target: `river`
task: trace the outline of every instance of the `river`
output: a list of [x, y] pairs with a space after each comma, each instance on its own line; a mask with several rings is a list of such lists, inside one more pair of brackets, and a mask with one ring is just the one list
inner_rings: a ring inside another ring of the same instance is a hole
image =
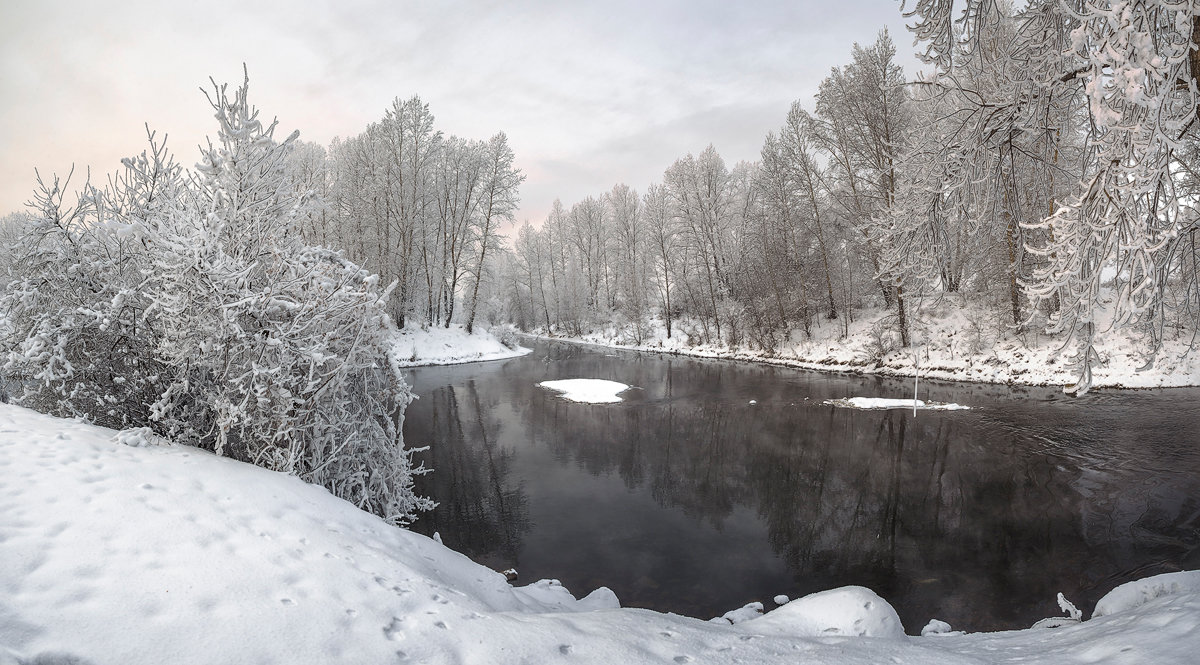
[[[1200, 389], [1096, 391], [1075, 399], [1055, 389], [921, 382], [921, 399], [970, 405], [968, 411], [862, 411], [824, 405], [826, 399], [856, 396], [911, 397], [912, 381], [822, 373], [747, 363], [696, 359], [541, 341], [530, 355], [506, 361], [413, 369], [407, 376], [419, 398], [406, 411], [406, 445], [432, 447], [420, 457], [436, 471], [418, 481], [418, 489], [440, 503], [412, 527], [421, 533], [439, 532], [445, 544], [496, 570], [516, 567], [521, 584], [555, 578], [579, 596], [602, 584], [614, 590], [623, 604], [708, 619], [757, 599], [771, 609], [774, 595], [796, 596], [854, 583], [871, 588], [893, 604], [911, 635], [933, 617], [969, 631], [1025, 628], [1041, 617], [1062, 616], [1054, 597], [1060, 591], [1088, 615], [1096, 600], [1121, 582], [1200, 565]], [[597, 377], [633, 385], [618, 404], [575, 404], [537, 385], [542, 380]]]

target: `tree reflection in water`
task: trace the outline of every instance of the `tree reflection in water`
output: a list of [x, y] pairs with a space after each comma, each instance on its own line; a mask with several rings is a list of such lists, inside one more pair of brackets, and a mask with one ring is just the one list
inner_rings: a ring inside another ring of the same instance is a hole
[[[1060, 590], [1084, 609], [1121, 581], [1200, 565], [1200, 446], [1189, 413], [1200, 391], [1143, 392], [1070, 400], [1053, 391], [970, 385], [928, 385], [927, 399], [964, 402], [977, 408], [964, 412], [858, 411], [825, 406], [823, 399], [856, 395], [902, 396], [905, 382], [819, 374], [751, 365], [599, 351], [561, 344], [541, 344], [533, 355], [503, 363], [416, 370], [412, 380], [421, 399], [408, 410], [405, 439], [412, 445], [432, 444], [428, 459], [436, 471], [421, 486], [442, 504], [417, 524], [419, 531], [439, 530], [447, 544], [493, 567], [518, 566], [525, 581], [554, 576], [578, 594], [600, 584], [613, 588], [624, 603], [708, 618], [748, 602], [854, 584], [871, 587], [894, 604], [911, 633], [933, 616], [971, 630], [1024, 627], [1041, 617], [1059, 614], [1054, 595]], [[638, 386], [615, 405], [575, 404], [535, 386], [544, 379], [605, 378]]]
[[420, 519], [421, 531], [429, 535], [440, 530], [446, 545], [498, 570], [502, 570], [516, 560], [521, 535], [528, 527], [528, 499], [520, 482], [513, 483], [509, 476], [515, 450], [496, 442], [501, 435], [499, 423], [488, 415], [491, 404], [482, 403], [475, 382], [469, 380], [464, 387], [442, 386], [420, 397], [406, 413], [406, 424], [418, 419], [428, 426], [419, 433], [405, 434], [409, 446], [430, 445], [425, 460], [439, 473], [418, 478], [418, 491], [424, 495], [435, 497], [439, 504], [436, 510]]

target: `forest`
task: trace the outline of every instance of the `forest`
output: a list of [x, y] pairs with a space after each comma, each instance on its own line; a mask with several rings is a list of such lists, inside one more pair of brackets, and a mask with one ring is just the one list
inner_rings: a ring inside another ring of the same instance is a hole
[[832, 323], [842, 337], [859, 314], [886, 309], [884, 347], [909, 347], [913, 303], [957, 294], [955, 306], [984, 308], [990, 325], [1006, 333], [1041, 330], [1078, 349], [1079, 378], [1072, 390], [1087, 391], [1098, 355], [1092, 342], [1101, 329], [1135, 335], [1149, 367], [1165, 337], [1193, 336], [1199, 317], [1197, 219], [1196, 20], [1188, 3], [1134, 3], [1106, 9], [1090, 3], [1033, 3], [1018, 11], [999, 3], [971, 2], [962, 16], [950, 12], [950, 3], [923, 0], [909, 10], [915, 34], [925, 45], [922, 73], [906, 73], [895, 63], [896, 47], [885, 30], [872, 45], [854, 45], [850, 61], [825, 77], [814, 100], [796, 100], [777, 130], [765, 135], [759, 161], [727, 165], [713, 145], [679, 159], [641, 193], [624, 184], [567, 206], [558, 201], [545, 221], [520, 227], [498, 285], [503, 315], [523, 329], [578, 336], [601, 326], [615, 326], [629, 343], [641, 344], [654, 327], [704, 343], [772, 351], [791, 336], [812, 337], [815, 322]]

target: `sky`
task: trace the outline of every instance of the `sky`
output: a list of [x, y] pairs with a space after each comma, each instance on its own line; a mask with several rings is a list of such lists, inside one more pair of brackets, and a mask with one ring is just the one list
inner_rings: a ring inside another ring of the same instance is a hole
[[122, 158], [140, 153], [146, 145], [146, 126], [162, 135], [180, 163], [191, 166], [216, 126], [201, 90], [212, 79], [238, 86], [244, 62], [250, 75], [250, 100], [268, 117], [278, 117], [280, 138], [298, 128], [302, 140], [328, 145], [333, 138], [353, 136], [381, 117], [394, 99], [420, 95], [445, 134], [484, 139], [504, 130], [525, 176], [516, 222], [544, 220], [555, 198], [568, 205], [624, 182], [642, 192], [677, 159], [713, 144], [729, 165], [756, 160], [766, 133], [779, 127], [795, 99], [811, 109], [816, 88], [832, 67], [848, 64], [853, 43], [869, 44], [887, 26], [909, 77], [917, 70], [911, 39], [896, 0], [789, 1], [625, 0], [610, 2], [449, 0], [433, 2], [338, 0], [330, 2], [225, 2], [0, 0], [0, 215], [23, 209], [35, 188], [35, 168], [45, 177], [75, 169], [75, 185], [90, 171], [94, 183], [103, 183]]

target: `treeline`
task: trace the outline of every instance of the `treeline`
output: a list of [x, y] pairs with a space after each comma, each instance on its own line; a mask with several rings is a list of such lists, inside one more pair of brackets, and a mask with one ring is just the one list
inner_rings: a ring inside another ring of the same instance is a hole
[[795, 330], [811, 335], [819, 316], [845, 334], [852, 319], [868, 308], [885, 308], [894, 345], [909, 346], [914, 303], [934, 294], [960, 293], [955, 302], [991, 310], [997, 326], [1063, 334], [1079, 344], [1082, 371], [1076, 389], [1086, 390], [1096, 360], [1095, 335], [1103, 329], [1124, 329], [1144, 339], [1149, 360], [1172, 330], [1196, 330], [1200, 315], [1200, 248], [1195, 203], [1200, 195], [1196, 72], [1193, 30], [1200, 22], [1191, 6], [1151, 1], [1101, 9], [1085, 3], [1034, 2], [1017, 12], [989, 0], [970, 0], [960, 15], [947, 3], [918, 2], [911, 14], [929, 69], [915, 82], [905, 78], [886, 30], [870, 47], [853, 47], [851, 62], [830, 71], [809, 108], [796, 101], [778, 130], [766, 135], [758, 162], [728, 166], [713, 147], [678, 160], [641, 195], [624, 184], [567, 207], [557, 202], [543, 225], [521, 227], [502, 283], [508, 316], [521, 327], [576, 335], [613, 324], [637, 344], [649, 333], [651, 319], [673, 336], [684, 325], [690, 340], [774, 351]]
[[347, 257], [380, 276], [384, 283], [397, 283], [388, 300], [388, 310], [401, 327], [408, 323], [449, 326], [458, 316], [471, 331], [479, 309], [481, 286], [489, 280], [490, 268], [500, 246], [499, 228], [512, 220], [524, 175], [514, 167], [514, 154], [503, 131], [484, 141], [443, 135], [435, 126], [429, 107], [416, 96], [404, 101], [397, 99], [383, 117], [358, 135], [344, 140], [335, 139], [328, 149], [305, 143], [290, 156], [289, 169], [294, 181], [310, 202], [302, 230], [308, 242], [345, 251]]
[[[810, 334], [818, 316], [845, 326], [864, 307], [885, 306], [896, 309], [898, 332], [907, 340], [905, 272], [887, 268], [897, 259], [885, 251], [886, 220], [898, 203], [898, 184], [902, 176], [901, 147], [914, 128], [913, 108], [891, 39], [885, 31], [871, 47], [854, 47], [852, 62], [833, 71], [821, 84], [813, 113], [794, 102], [781, 127], [766, 136], [758, 162], [728, 166], [713, 146], [678, 160], [643, 195], [622, 184], [597, 198], [590, 197], [565, 209], [558, 201], [542, 227], [523, 226], [514, 243], [516, 274], [510, 278], [511, 311], [518, 324], [577, 335], [606, 323], [622, 324], [640, 343], [649, 314], [659, 318], [670, 337], [682, 322], [691, 338], [706, 344], [746, 345], [774, 351], [794, 328]], [[1006, 265], [992, 238], [988, 249], [989, 269], [976, 272], [975, 287], [990, 288]], [[947, 267], [947, 286], [959, 289], [963, 266]]]

